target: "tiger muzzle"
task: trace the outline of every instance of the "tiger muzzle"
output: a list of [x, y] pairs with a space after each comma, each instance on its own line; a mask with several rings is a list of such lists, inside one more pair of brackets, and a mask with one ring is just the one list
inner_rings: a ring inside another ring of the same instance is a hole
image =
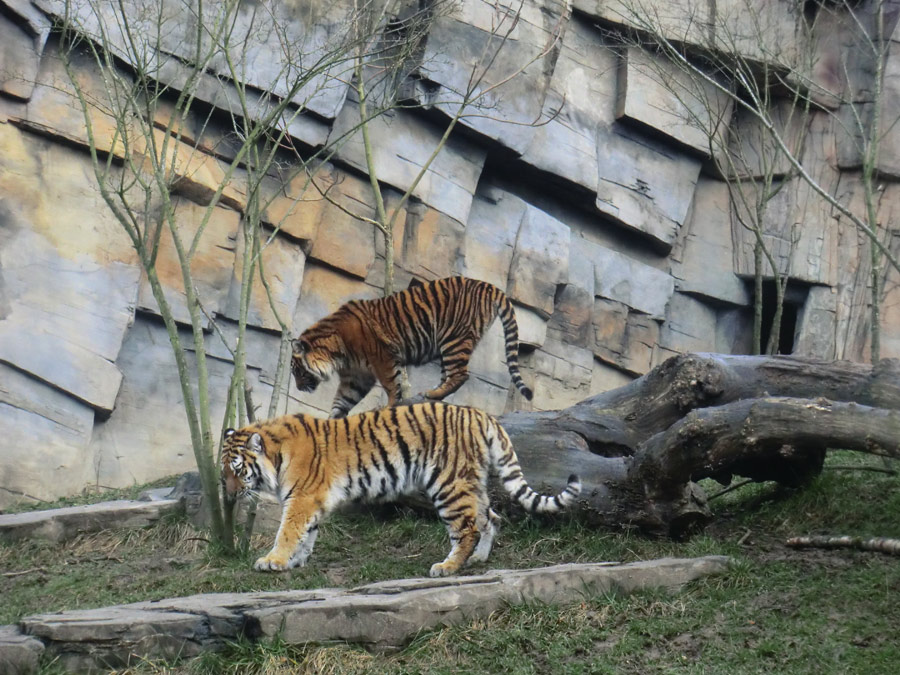
[[307, 371], [305, 372], [296, 372], [295, 370], [294, 375], [295, 381], [297, 388], [300, 392], [309, 393], [314, 391], [318, 386], [320, 382], [318, 378], [317, 378]]
[[223, 483], [226, 495], [230, 498], [236, 498], [247, 491], [244, 485], [230, 469], [225, 469], [223, 473]]

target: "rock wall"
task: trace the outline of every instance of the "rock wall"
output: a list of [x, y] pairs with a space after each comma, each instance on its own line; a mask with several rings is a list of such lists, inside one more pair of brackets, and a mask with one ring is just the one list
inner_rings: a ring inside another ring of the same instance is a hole
[[[397, 285], [461, 273], [503, 287], [515, 303], [523, 352], [519, 362], [536, 398], [529, 404], [510, 387], [499, 323], [491, 329], [474, 355], [470, 382], [448, 400], [500, 413], [515, 408], [554, 409], [623, 384], [674, 354], [689, 351], [745, 352], [749, 349], [753, 265], [751, 236], [738, 224], [727, 186], [710, 168], [707, 139], [683, 121], [693, 112], [647, 71], [646, 53], [617, 45], [608, 34], [628, 24], [616, 2], [529, 0], [487, 83], [496, 83], [529, 63], [521, 74], [496, 91], [490, 116], [466, 117], [416, 189], [398, 223], [395, 250]], [[95, 189], [84, 119], [59, 56], [59, 39], [50, 29], [63, 4], [55, 0], [3, 0], [0, 4], [0, 266], [0, 507], [21, 500], [46, 500], [94, 486], [120, 486], [190, 469], [193, 461], [171, 348], [156, 305], [129, 240]], [[796, 315], [793, 351], [828, 358], [867, 359], [869, 242], [798, 180], [785, 187], [767, 223], [766, 239], [796, 281], [788, 298]], [[350, 298], [376, 298], [384, 289], [383, 244], [372, 226], [349, 216], [345, 210], [273, 175], [265, 222], [282, 227], [263, 255], [277, 306], [297, 333]], [[446, 112], [503, 8], [480, 0], [463, 0], [455, 14], [440, 19], [425, 41], [423, 74], [430, 111], [398, 110], [372, 124], [376, 164], [391, 207], [410, 184], [443, 133]], [[201, 301], [229, 337], [236, 331], [240, 262], [239, 220], [247, 198], [237, 174], [215, 208], [195, 258], [194, 272]], [[172, 154], [179, 178], [177, 210], [186, 232], [196, 228], [233, 152], [227, 123], [214, 114], [201, 135], [202, 119], [187, 119]], [[823, 99], [824, 108], [812, 113], [806, 162], [820, 180], [858, 207], [861, 197], [859, 162], [850, 139], [839, 133], [839, 104]], [[292, 119], [289, 133], [298, 146], [313, 150], [353, 129], [359, 111], [343, 77], [324, 75], [298, 99], [311, 113]], [[277, 324], [260, 283], [251, 295], [248, 365], [256, 400], [265, 406], [273, 388], [278, 345]], [[360, 137], [351, 135], [316, 178], [338, 202], [370, 216], [374, 210]], [[740, 0], [668, 3], [665, 17], [672, 34], [715, 49], [717, 34], [682, 27], [684, 12], [716, 11], [741, 25]], [[290, 31], [312, 42], [341, 30], [340, 5], [328, 3], [313, 22], [290, 3], [275, 4]], [[882, 145], [879, 168], [885, 176], [879, 208], [887, 225], [900, 202], [900, 134], [894, 128]], [[883, 356], [900, 356], [900, 277], [888, 269], [882, 318]], [[222, 418], [231, 357], [216, 333], [206, 335], [215, 421]], [[179, 321], [187, 322], [183, 283], [170, 240], [162, 239], [158, 272]], [[271, 79], [276, 36], [261, 30], [246, 82], [262, 90]], [[209, 72], [197, 95], [214, 111], [235, 106], [235, 90], [225, 79]], [[779, 45], [792, 46], [793, 2], [763, 2]], [[817, 77], [842, 87], [836, 65], [853, 45], [850, 39], [826, 41]], [[327, 415], [336, 382], [309, 396], [292, 392], [288, 409]], [[98, 149], [121, 158], [111, 119], [99, 108], [90, 111]], [[89, 58], [76, 63], [81, 89], [100, 95], [103, 82]], [[725, 100], [704, 114], [720, 116], [752, 137], [753, 126]], [[410, 373], [414, 391], [433, 387], [440, 375], [434, 363]], [[159, 78], [175, 86], [184, 76], [184, 62], [172, 59]], [[898, 80], [887, 77], [887, 102], [900, 95]], [[166, 46], [176, 56], [184, 47], [174, 30]], [[900, 250], [900, 232], [894, 224], [885, 243]], [[835, 18], [828, 31], [843, 37], [848, 27]], [[383, 393], [375, 390], [361, 405], [383, 404]], [[900, 67], [892, 46], [887, 73]], [[801, 223], [796, 244], [789, 246], [793, 224]], [[548, 35], [559, 33], [559, 43], [547, 51]], [[748, 43], [746, 57], [764, 58]]]

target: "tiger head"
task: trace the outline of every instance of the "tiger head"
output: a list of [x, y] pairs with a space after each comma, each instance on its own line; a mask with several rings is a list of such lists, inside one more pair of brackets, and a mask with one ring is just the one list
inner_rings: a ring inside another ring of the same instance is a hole
[[339, 351], [336, 344], [336, 339], [323, 339], [315, 341], [302, 337], [292, 342], [292, 353], [291, 368], [298, 390], [307, 393], [314, 391], [320, 383], [336, 370]]
[[251, 433], [241, 430], [227, 429], [224, 434], [222, 482], [226, 495], [230, 498], [236, 498], [258, 490], [268, 483], [272, 470], [271, 464], [265, 455], [262, 436], [256, 432]]

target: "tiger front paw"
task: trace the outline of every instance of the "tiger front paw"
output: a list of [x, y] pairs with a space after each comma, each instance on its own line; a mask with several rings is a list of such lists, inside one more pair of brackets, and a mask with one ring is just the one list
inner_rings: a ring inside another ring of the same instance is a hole
[[434, 563], [430, 569], [429, 574], [430, 578], [436, 578], [454, 575], [458, 568], [447, 564], [448, 563]]
[[254, 564], [254, 569], [258, 571], [284, 571], [290, 568], [288, 559], [277, 556], [270, 553], [267, 555], [256, 560]]

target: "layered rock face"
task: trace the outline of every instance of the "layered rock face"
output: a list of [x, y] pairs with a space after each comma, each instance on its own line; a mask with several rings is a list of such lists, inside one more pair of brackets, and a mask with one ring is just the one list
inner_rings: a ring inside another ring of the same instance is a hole
[[[498, 322], [475, 351], [469, 382], [447, 400], [499, 413], [516, 408], [555, 409], [621, 385], [676, 353], [691, 351], [748, 352], [751, 322], [754, 235], [741, 226], [729, 187], [714, 170], [708, 138], [686, 121], [705, 116], [735, 130], [751, 146], [755, 127], [725, 96], [698, 110], [675, 93], [661, 63], [614, 37], [635, 24], [619, 2], [528, 0], [482, 87], [490, 90], [485, 109], [462, 120], [398, 214], [394, 246], [396, 285], [457, 274], [488, 280], [506, 291], [515, 304], [522, 347], [520, 366], [536, 397], [528, 403], [511, 386]], [[121, 486], [191, 469], [193, 458], [172, 351], [153, 295], [130, 240], [96, 189], [84, 116], [60, 57], [60, 38], [50, 29], [65, 7], [55, 0], [3, 0], [0, 21], [0, 434], [3, 439], [0, 508], [18, 500], [46, 500], [94, 486]], [[375, 209], [358, 122], [358, 100], [344, 71], [324, 70], [294, 101], [306, 112], [288, 120], [288, 138], [303, 156], [345, 137], [315, 174], [319, 189], [272, 173], [263, 221], [278, 230], [262, 254], [274, 305], [296, 334], [350, 299], [378, 297], [384, 289], [384, 244], [377, 229], [349, 212], [372, 218]], [[768, 212], [764, 239], [793, 281], [786, 299], [790, 321], [782, 348], [825, 358], [868, 359], [869, 241], [798, 178], [789, 178]], [[234, 156], [234, 136], [225, 113], [237, 109], [237, 92], [219, 62], [197, 89], [198, 112], [183, 123], [171, 150], [178, 179], [175, 208], [186, 234], [204, 228], [192, 269], [203, 309], [217, 321], [227, 341], [236, 334], [241, 273], [241, 217], [249, 199], [238, 170], [206, 221], [207, 207]], [[476, 60], [511, 9], [478, 0], [462, 0], [451, 14], [439, 18], [419, 47], [420, 69], [410, 96], [425, 107], [398, 109], [371, 122], [374, 160], [390, 211], [435, 150]], [[803, 161], [823, 186], [864, 215], [857, 145], [838, 125], [848, 90], [863, 102], [872, 89], [844, 83], [843, 56], [853, 50], [852, 23], [836, 17], [827, 26], [816, 77], [836, 94], [809, 113]], [[713, 16], [733, 22], [736, 35], [746, 34], [742, 0], [698, 2], [665, 3], [665, 30], [698, 48], [726, 49]], [[264, 409], [273, 389], [280, 328], [261, 282], [251, 286], [247, 362], [255, 397]], [[268, 19], [309, 40], [311, 54], [345, 29], [339, 3], [282, 3]], [[878, 211], [885, 245], [900, 250], [900, 230], [891, 217], [899, 202], [900, 133], [894, 126], [881, 143]], [[250, 41], [243, 75], [262, 115], [266, 89], [280, 95], [277, 30], [259, 30]], [[194, 24], [175, 0], [164, 3], [174, 27], [164, 38], [168, 59], [156, 76], [176, 91], [187, 70], [183, 36]], [[213, 420], [222, 420], [232, 359], [217, 331], [206, 334]], [[161, 238], [156, 267], [167, 299], [188, 335], [184, 285], [171, 239]], [[885, 266], [881, 356], [900, 356], [900, 276]], [[765, 33], [785, 58], [799, 48], [791, 2], [758, 3], [776, 29]], [[90, 109], [90, 135], [101, 156], [125, 157], [112, 117], [100, 106]], [[307, 396], [292, 388], [287, 410], [328, 415], [336, 381]], [[106, 84], [91, 58], [80, 52], [73, 60], [79, 89], [98, 101]], [[900, 93], [895, 71], [900, 59], [892, 45], [886, 63], [885, 116]], [[437, 363], [410, 372], [414, 392], [434, 387], [441, 374]], [[745, 58], [766, 61], [772, 45], [738, 44]], [[386, 402], [379, 388], [360, 404], [369, 407]], [[871, 64], [853, 63], [859, 82], [871, 74]], [[263, 21], [248, 2], [240, 21]], [[159, 106], [159, 135], [171, 117]]]

